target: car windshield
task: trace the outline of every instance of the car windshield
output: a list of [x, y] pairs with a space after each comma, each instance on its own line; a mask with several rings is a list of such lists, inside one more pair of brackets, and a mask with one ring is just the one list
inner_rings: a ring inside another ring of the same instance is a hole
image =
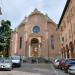
[[54, 62], [59, 62], [58, 58], [57, 60], [56, 58]]
[[4, 63], [10, 63], [11, 61], [7, 59], [6, 60], [5, 58]]
[[9, 59], [2, 58], [4, 59], [0, 59], [0, 63], [10, 63], [12, 61]]
[[2, 59], [0, 59], [0, 63], [3, 63], [5, 61]]
[[16, 60], [20, 59], [20, 56], [13, 56], [10, 58]]
[[75, 61], [75, 59], [70, 59], [73, 61]]
[[75, 59], [69, 59], [65, 61], [67, 62], [65, 63], [75, 63]]

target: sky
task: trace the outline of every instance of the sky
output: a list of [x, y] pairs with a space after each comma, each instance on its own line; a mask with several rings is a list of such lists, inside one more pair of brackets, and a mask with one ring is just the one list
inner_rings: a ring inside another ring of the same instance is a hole
[[11, 28], [14, 29], [20, 24], [25, 17], [26, 16], [27, 16], [32, 12], [34, 12], [32, 11], [36, 8], [44, 14], [48, 14], [49, 17], [57, 24], [58, 24], [63, 11], [65, 5], [67, 0], [0, 0], [0, 7], [3, 9], [1, 9], [3, 14], [1, 15], [0, 16], [0, 20], [4, 19], [5, 20], [10, 20], [11, 22]]

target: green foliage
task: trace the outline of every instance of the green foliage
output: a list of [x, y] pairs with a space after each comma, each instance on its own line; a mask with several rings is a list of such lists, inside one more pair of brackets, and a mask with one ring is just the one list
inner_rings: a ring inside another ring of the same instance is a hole
[[10, 38], [12, 30], [10, 27], [11, 27], [11, 22], [8, 20], [4, 21], [6, 20], [2, 20], [1, 22], [0, 31], [0, 51], [7, 50], [9, 49], [10, 42]]

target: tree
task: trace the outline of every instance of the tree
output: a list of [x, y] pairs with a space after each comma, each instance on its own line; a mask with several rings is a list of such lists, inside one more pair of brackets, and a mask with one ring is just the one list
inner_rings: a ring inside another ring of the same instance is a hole
[[8, 20], [4, 21], [4, 20], [1, 21], [0, 32], [0, 51], [4, 51], [5, 50], [7, 56], [8, 54], [8, 52], [10, 44], [10, 38], [12, 30], [10, 27], [11, 27], [11, 22]]

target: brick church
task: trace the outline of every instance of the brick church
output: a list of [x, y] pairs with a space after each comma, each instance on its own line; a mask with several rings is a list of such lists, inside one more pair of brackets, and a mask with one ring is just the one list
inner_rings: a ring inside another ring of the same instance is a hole
[[56, 29], [57, 26], [55, 22], [53, 22], [53, 20], [49, 18], [47, 14], [46, 15], [42, 13], [37, 9], [34, 9], [34, 10], [29, 16], [24, 18], [24, 19], [21, 23], [16, 29], [16, 30], [12, 32], [11, 36], [10, 47], [10, 55], [14, 55], [15, 54], [28, 57], [36, 57], [34, 56], [39, 57], [55, 57], [59, 55], [59, 50], [58, 37]]

